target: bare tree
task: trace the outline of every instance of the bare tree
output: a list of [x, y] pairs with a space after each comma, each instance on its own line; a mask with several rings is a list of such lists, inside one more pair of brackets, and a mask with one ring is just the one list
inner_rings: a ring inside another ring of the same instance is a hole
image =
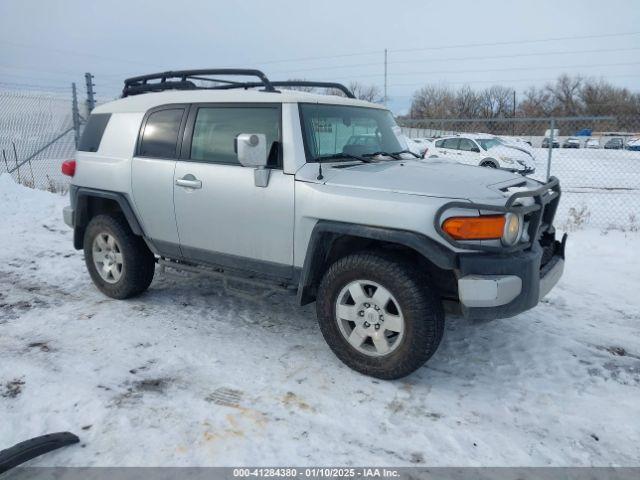
[[507, 87], [498, 85], [494, 85], [486, 89], [480, 93], [480, 104], [479, 113], [482, 118], [487, 118], [508, 117], [512, 116], [513, 108], [513, 90]]
[[531, 117], [548, 116], [553, 112], [554, 104], [551, 94], [545, 89], [539, 89], [535, 87], [529, 87], [524, 93], [524, 100], [521, 101], [518, 106], [518, 115], [526, 117]]
[[[354, 95], [358, 99], [375, 103], [382, 103], [384, 99], [380, 89], [377, 85], [365, 85], [353, 80], [348, 86], [349, 89]], [[328, 89], [327, 93], [332, 95], [345, 96], [343, 91], [336, 89]]]
[[380, 89], [377, 85], [364, 85], [358, 82], [354, 81], [349, 84], [349, 88], [356, 98], [367, 101], [375, 103], [382, 103], [384, 99], [383, 95]]
[[469, 85], [465, 85], [456, 92], [454, 100], [454, 109], [456, 116], [464, 118], [474, 118], [478, 116], [480, 109], [480, 97], [478, 93], [473, 90]]
[[571, 116], [580, 114], [582, 110], [582, 106], [580, 98], [580, 93], [583, 83], [583, 78], [580, 76], [573, 77], [563, 74], [556, 80], [555, 84], [547, 85], [546, 89], [551, 95], [554, 101], [554, 114]]
[[427, 85], [414, 93], [410, 113], [411, 118], [448, 118], [454, 115], [455, 109], [454, 105], [455, 101], [455, 96], [448, 87], [440, 85]]

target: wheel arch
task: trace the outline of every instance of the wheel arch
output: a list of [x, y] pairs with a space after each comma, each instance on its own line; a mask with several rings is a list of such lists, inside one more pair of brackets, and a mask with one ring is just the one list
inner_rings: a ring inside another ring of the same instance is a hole
[[415, 232], [356, 224], [322, 220], [317, 222], [310, 237], [298, 287], [298, 301], [301, 306], [315, 301], [318, 286], [327, 268], [338, 259], [351, 253], [368, 249], [391, 249], [398, 250], [408, 256], [412, 256], [414, 260], [422, 263], [429, 273], [440, 275], [450, 280], [458, 261], [456, 253], [432, 239]]
[[494, 165], [496, 167], [494, 168], [499, 168], [500, 166], [499, 162], [494, 158], [492, 157], [486, 157], [481, 160], [479, 165], [483, 167], [486, 163], [490, 163]]
[[74, 247], [77, 249], [82, 249], [83, 238], [85, 229], [89, 222], [95, 215], [109, 213], [119, 213], [123, 214], [129, 226], [134, 234], [140, 236], [144, 236], [144, 232], [127, 196], [123, 193], [107, 191], [82, 187], [76, 188], [71, 190], [72, 206], [74, 209]]

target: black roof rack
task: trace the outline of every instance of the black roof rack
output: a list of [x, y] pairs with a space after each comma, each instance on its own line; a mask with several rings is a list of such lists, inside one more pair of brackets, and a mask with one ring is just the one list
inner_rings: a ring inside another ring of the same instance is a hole
[[[349, 98], [356, 98], [354, 94], [344, 85], [336, 82], [329, 82], [294, 80], [287, 80], [285, 81], [272, 81], [271, 84], [275, 87], [314, 87], [340, 90]], [[246, 89], [261, 86], [261, 84], [256, 82], [248, 82], [243, 84], [223, 85], [215, 87], [215, 89], [229, 89], [244, 88]]]
[[[274, 87], [309, 87], [330, 88], [340, 90], [349, 98], [355, 98], [352, 92], [345, 86], [339, 83], [331, 82], [319, 82], [299, 80], [277, 81], [271, 82], [262, 71], [254, 69], [200, 69], [194, 70], [168, 71], [129, 78], [125, 80], [122, 94], [123, 98], [128, 96], [151, 92], [157, 92], [166, 90], [227, 89], [264, 87], [264, 91], [271, 92], [278, 92]], [[241, 82], [224, 79], [207, 77], [203, 75], [246, 76], [253, 76], [259, 78], [260, 82]], [[193, 80], [215, 82], [215, 85], [205, 87], [196, 85]]]

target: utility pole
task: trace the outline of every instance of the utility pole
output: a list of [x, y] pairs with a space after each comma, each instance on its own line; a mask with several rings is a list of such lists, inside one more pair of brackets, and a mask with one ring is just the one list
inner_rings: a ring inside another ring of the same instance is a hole
[[[516, 114], [516, 92], [514, 89], [513, 94], [513, 110], [512, 117], [515, 118]], [[512, 135], [515, 136], [515, 119], [512, 123]]]
[[387, 94], [388, 82], [387, 84], [388, 63], [388, 52], [386, 48], [384, 51], [384, 104], [386, 107], [388, 98]]
[[72, 84], [72, 117], [74, 133], [74, 138], [76, 149], [77, 149], [79, 145], [80, 125], [80, 118], [78, 106], [76, 85], [74, 81]]
[[87, 108], [88, 113], [91, 113], [95, 106], [95, 100], [94, 95], [95, 93], [93, 89], [94, 86], [93, 81], [94, 76], [90, 73], [88, 71], [85, 75], [86, 86], [87, 94], [87, 98], [86, 102]]

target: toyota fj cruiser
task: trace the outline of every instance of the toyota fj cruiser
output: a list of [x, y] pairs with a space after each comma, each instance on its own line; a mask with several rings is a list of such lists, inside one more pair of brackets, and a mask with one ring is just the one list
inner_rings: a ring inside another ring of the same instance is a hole
[[[444, 332], [444, 306], [451, 306], [470, 318], [488, 319], [510, 317], [533, 307], [555, 285], [563, 272], [565, 239], [556, 241], [553, 220], [561, 194], [557, 178], [543, 184], [515, 173], [460, 164], [441, 159], [420, 159], [409, 151], [391, 113], [382, 106], [355, 99], [351, 92], [341, 84], [296, 81], [272, 82], [259, 70], [220, 69], [167, 72], [127, 79], [121, 99], [96, 107], [87, 121], [75, 160], [63, 163], [63, 171], [72, 177], [69, 206], [64, 209], [64, 221], [74, 229], [74, 247], [84, 250], [86, 266], [99, 291], [121, 300], [144, 292], [151, 284], [156, 264], [232, 276], [296, 291], [300, 305], [315, 301], [321, 332], [332, 350], [346, 365], [365, 374], [387, 379], [403, 377], [422, 365], [436, 350]], [[339, 90], [343, 95], [322, 95], [280, 88], [311, 86]], [[227, 80], [237, 75], [258, 77], [256, 81]]]

